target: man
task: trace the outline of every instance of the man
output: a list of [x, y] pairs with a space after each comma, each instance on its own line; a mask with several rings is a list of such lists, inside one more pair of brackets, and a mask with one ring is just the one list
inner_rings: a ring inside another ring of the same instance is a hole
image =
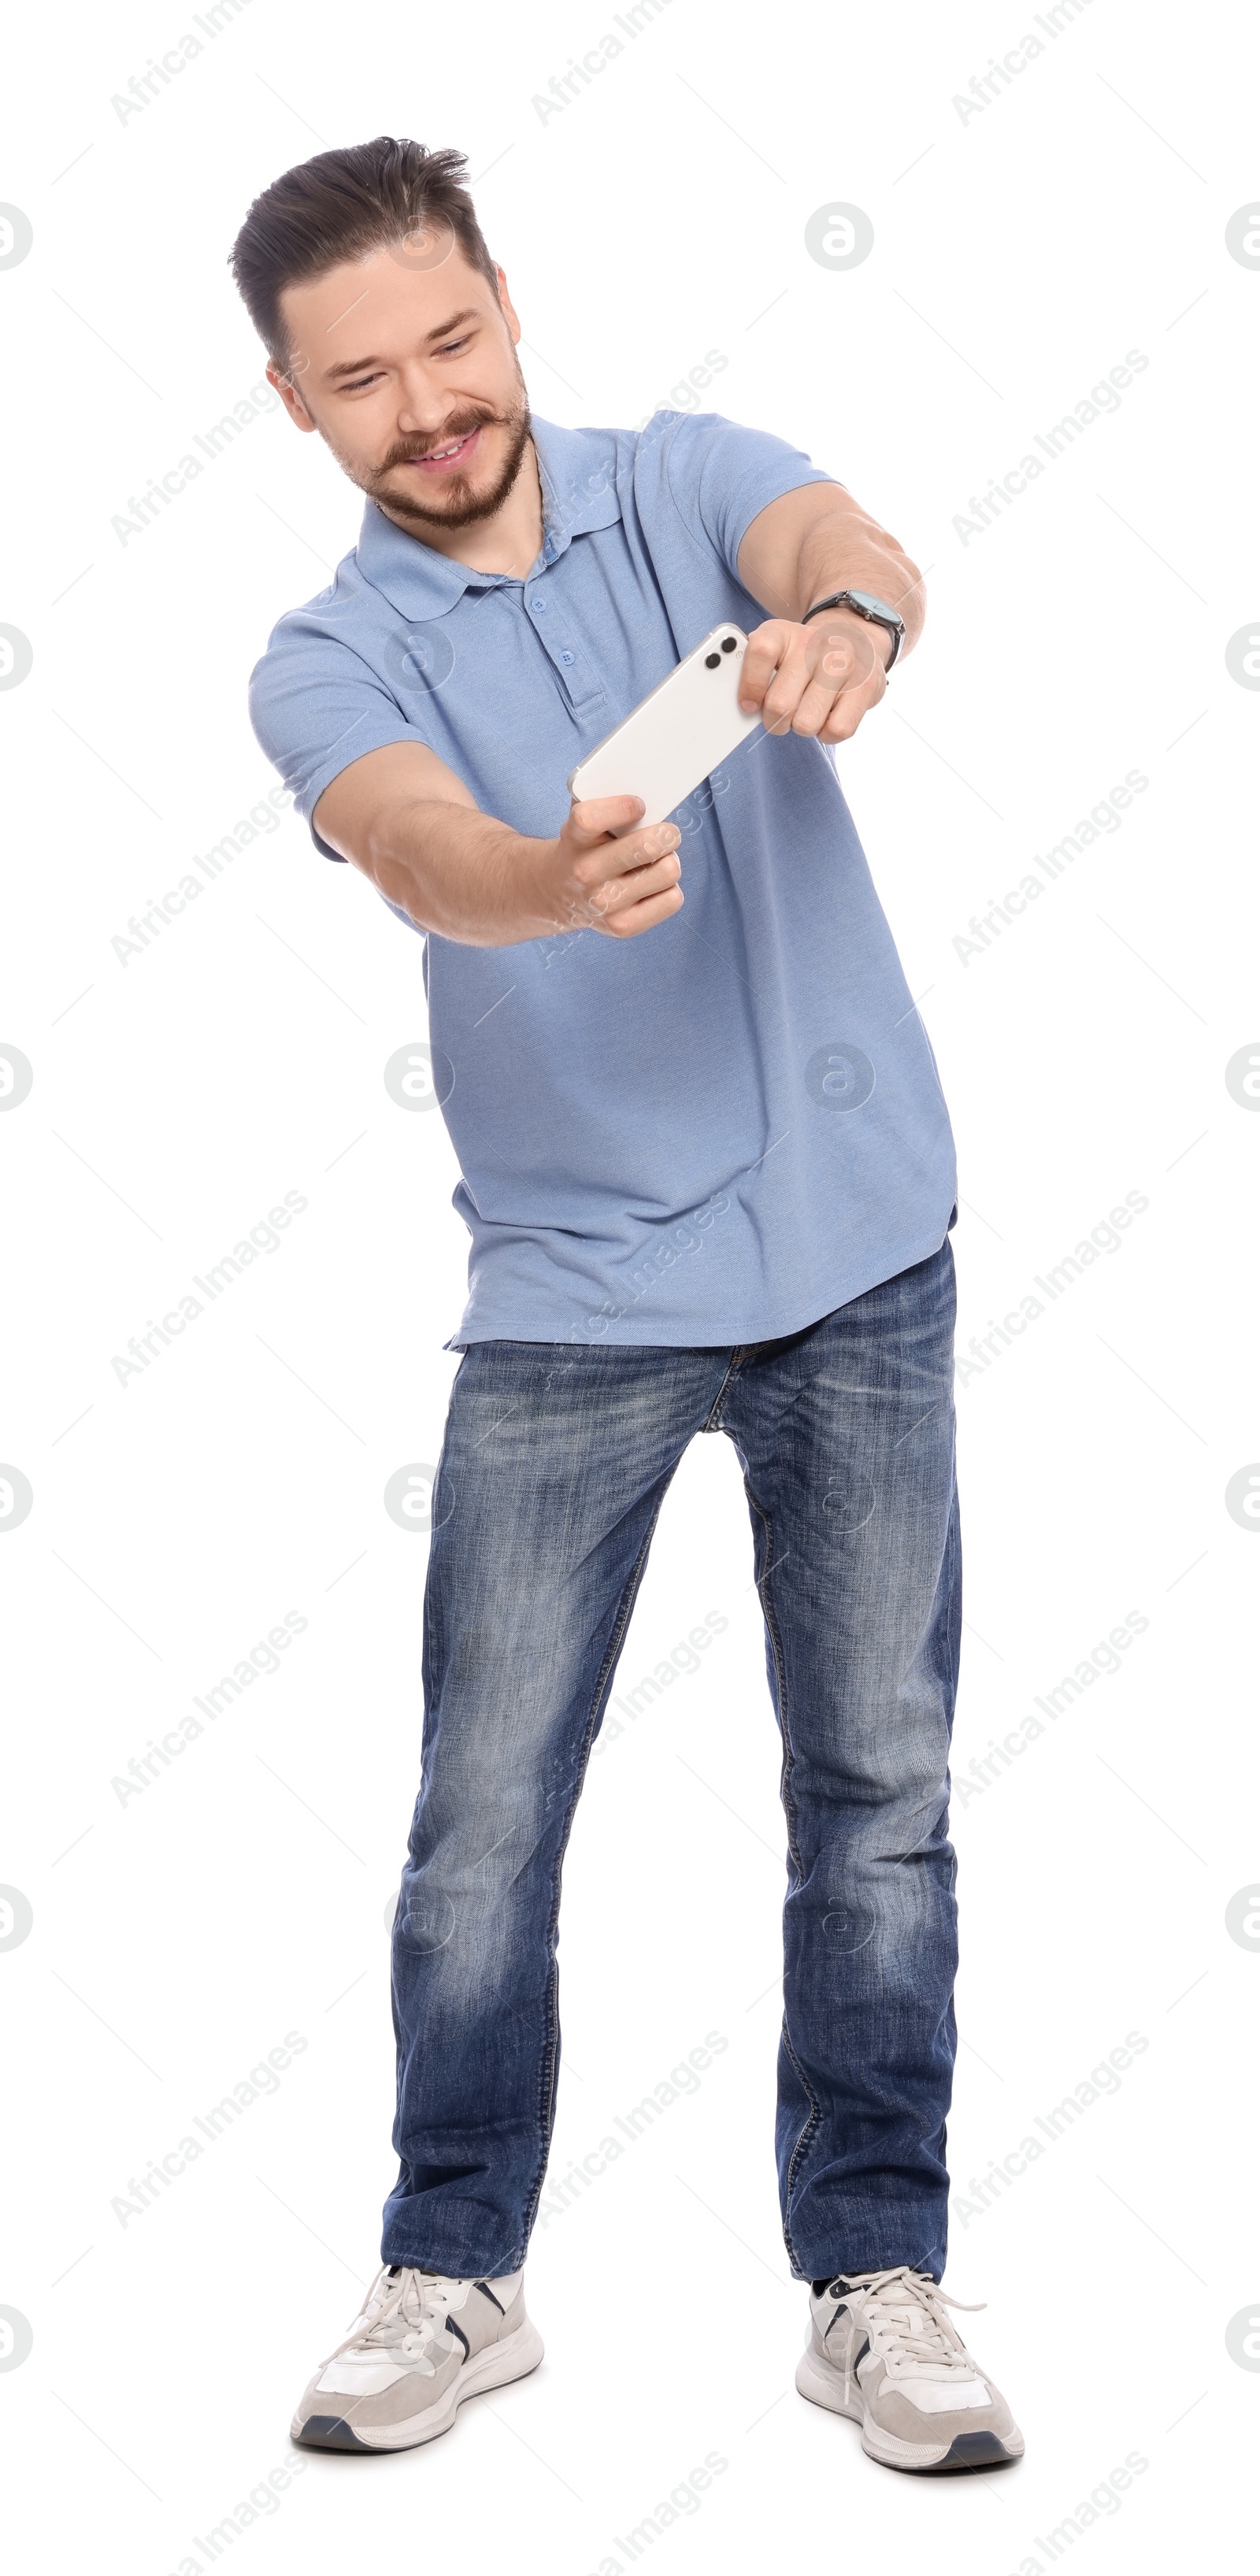
[[[523, 2263], [548, 2159], [559, 2059], [556, 1942], [563, 1851], [666, 1488], [694, 1434], [727, 1431], [744, 1468], [782, 1760], [789, 1861], [776, 2155], [791, 2272], [813, 2285], [801, 2393], [860, 2422], [872, 2457], [912, 2471], [1005, 2462], [1023, 2450], [1009, 2411], [945, 2315], [946, 2127], [954, 2052], [955, 1864], [945, 1825], [961, 1607], [952, 1405], [954, 1158], [939, 1082], [833, 768], [923, 622], [918, 573], [892, 538], [799, 450], [713, 415], [657, 413], [640, 434], [532, 421], [515, 350], [521, 327], [461, 181], [465, 158], [384, 138], [295, 168], [255, 201], [233, 251], [234, 270], [294, 426], [320, 435], [367, 500], [359, 542], [320, 597], [281, 619], [252, 681], [252, 720], [325, 855], [355, 865], [425, 943], [433, 1080], [462, 1167], [455, 1202], [471, 1233], [470, 1293], [435, 1490], [425, 1609], [423, 1772], [392, 1938], [400, 2174], [386, 2205], [381, 2268], [357, 2319], [300, 2401], [293, 2438], [330, 2449], [399, 2450], [447, 2430], [463, 2397], [532, 2370], [543, 2349], [523, 2306]], [[721, 620], [751, 629], [740, 694], [764, 725], [670, 823], [644, 827], [640, 799], [568, 800], [568, 773]]]

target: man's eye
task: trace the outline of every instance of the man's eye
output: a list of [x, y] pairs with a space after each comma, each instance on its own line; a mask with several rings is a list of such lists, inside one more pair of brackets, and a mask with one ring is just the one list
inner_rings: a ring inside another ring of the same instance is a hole
[[450, 343], [444, 345], [439, 349], [438, 354], [443, 355], [455, 354], [469, 344], [469, 334]]

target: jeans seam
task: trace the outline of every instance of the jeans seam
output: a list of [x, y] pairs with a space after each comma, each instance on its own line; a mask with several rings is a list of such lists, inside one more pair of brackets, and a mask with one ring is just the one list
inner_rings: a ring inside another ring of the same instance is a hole
[[[772, 1520], [749, 1490], [748, 1500], [764, 1532], [767, 1568], [758, 1587], [775, 1666], [784, 1755], [780, 1792], [785, 1816], [788, 1850], [799, 1881], [802, 1874], [800, 1854], [795, 1838], [791, 1792], [792, 1751], [785, 1668], [770, 1590], [770, 1575], [774, 1564]], [[785, 2246], [794, 2267], [799, 2271], [799, 2261], [791, 2235], [789, 2217], [791, 2193], [797, 2167], [822, 2119], [821, 2108], [789, 2038], [786, 2007], [780, 2036], [811, 2107], [793, 2150], [784, 2187], [783, 2229]]]
[[[560, 1909], [562, 1868], [576, 1807], [584, 1784], [597, 1720], [610, 1683], [639, 1588], [664, 1499], [663, 1491], [651, 1518], [642, 1546], [628, 1577], [606, 1654], [596, 1681], [574, 1785], [555, 1866], [547, 1943], [550, 1952], [556, 1936]], [[557, 2019], [556, 2010], [556, 1971], [553, 1957], [547, 1996], [547, 2026], [538, 2110], [541, 2160], [526, 2208], [520, 2261], [524, 2260], [544, 2184], [550, 2148], [555, 2092]], [[545, 2109], [542, 2097], [544, 2083], [547, 2089]]]
[[710, 1432], [721, 1428], [720, 1409], [732, 1377], [744, 1353], [744, 1346], [736, 1346], [732, 1351], [723, 1379], [716, 1394], [710, 1414], [701, 1427], [703, 1432]]
[[785, 2246], [798, 2277], [805, 2277], [792, 2236], [789, 2214], [793, 2187], [798, 2164], [806, 2153], [821, 2122], [822, 2111], [790, 2039], [785, 2013], [782, 2034], [782, 2043], [811, 2106], [794, 2147], [785, 2183], [783, 2229]]
[[[957, 1481], [956, 1428], [951, 1434], [951, 1504], [950, 1523], [947, 1542], [950, 1562], [950, 1577], [947, 1601], [947, 1619], [952, 1614], [955, 1598], [960, 1589], [961, 1571], [961, 1539]], [[956, 1704], [960, 1676], [961, 1640], [952, 1651], [950, 1659], [951, 1721]]]

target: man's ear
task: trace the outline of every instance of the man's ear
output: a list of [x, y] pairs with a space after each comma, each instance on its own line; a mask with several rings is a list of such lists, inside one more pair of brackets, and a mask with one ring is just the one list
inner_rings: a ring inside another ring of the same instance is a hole
[[307, 408], [298, 389], [297, 381], [309, 368], [309, 359], [298, 352], [283, 371], [275, 361], [269, 361], [265, 371], [266, 379], [278, 394], [290, 418], [298, 429], [305, 433], [313, 432], [316, 425]]
[[495, 273], [500, 304], [514, 345], [520, 342], [521, 324], [510, 297], [505, 273], [501, 265], [495, 262]]

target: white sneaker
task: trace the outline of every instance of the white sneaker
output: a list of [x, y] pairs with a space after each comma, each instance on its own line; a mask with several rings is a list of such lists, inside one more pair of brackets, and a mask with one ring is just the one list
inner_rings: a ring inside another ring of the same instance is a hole
[[408, 2267], [381, 2267], [349, 2332], [308, 2385], [293, 2420], [290, 2437], [298, 2444], [331, 2450], [393, 2451], [423, 2443], [450, 2429], [461, 2400], [529, 2373], [541, 2362], [544, 2346], [524, 2307], [523, 2272], [497, 2279], [455, 2279]]
[[902, 2268], [836, 2277], [819, 2297], [810, 2292], [811, 2326], [807, 2346], [796, 2373], [796, 2387], [808, 2400], [861, 2422], [863, 2449], [883, 2466], [912, 2471], [954, 2470], [1005, 2464], [1022, 2456], [1025, 2444], [1002, 2395], [971, 2357], [943, 2310], [959, 2306], [924, 2274]]

